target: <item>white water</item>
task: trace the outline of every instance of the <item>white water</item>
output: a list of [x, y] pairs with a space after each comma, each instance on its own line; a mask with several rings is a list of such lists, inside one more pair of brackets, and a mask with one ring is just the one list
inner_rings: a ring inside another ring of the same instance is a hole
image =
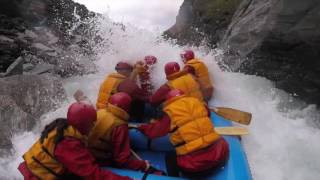
[[[254, 179], [261, 180], [298, 180], [302, 179], [307, 180], [317, 180], [320, 176], [320, 160], [319, 156], [320, 148], [319, 142], [320, 138], [320, 130], [313, 127], [315, 120], [319, 119], [319, 112], [315, 111], [315, 106], [309, 105], [301, 109], [288, 109], [282, 108], [283, 113], [279, 111], [279, 104], [283, 104], [291, 102], [291, 97], [282, 91], [275, 89], [272, 83], [264, 78], [236, 73], [222, 72], [218, 67], [215, 60], [219, 58], [219, 53], [214, 51], [208, 53], [206, 49], [197, 49], [196, 54], [204, 60], [210, 69], [210, 73], [215, 85], [215, 95], [214, 100], [209, 103], [212, 105], [232, 107], [253, 113], [253, 119], [251, 125], [247, 127], [250, 129], [250, 135], [243, 137], [242, 141], [245, 147]], [[117, 61], [125, 59], [133, 62], [149, 54], [157, 56], [160, 61], [157, 65], [153, 75], [154, 83], [158, 86], [165, 82], [163, 67], [166, 62], [174, 60], [179, 60], [179, 53], [183, 48], [164, 41], [155, 34], [142, 30], [136, 29], [132, 27], [126, 27], [125, 33], [120, 27], [112, 25], [110, 21], [101, 23], [102, 35], [105, 39], [104, 47], [96, 47], [100, 53], [96, 63], [99, 68], [98, 73], [79, 77], [73, 77], [65, 80], [64, 87], [68, 94], [68, 98], [58, 110], [46, 114], [36, 127], [33, 132], [25, 132], [15, 135], [12, 140], [14, 143], [13, 156], [4, 159], [0, 159], [0, 179], [20, 179], [22, 178], [16, 169], [18, 165], [22, 160], [21, 156], [32, 144], [38, 136], [44, 125], [57, 117], [65, 117], [68, 104], [73, 103], [72, 96], [76, 89], [82, 89], [94, 103], [101, 82], [108, 73], [112, 72]]]

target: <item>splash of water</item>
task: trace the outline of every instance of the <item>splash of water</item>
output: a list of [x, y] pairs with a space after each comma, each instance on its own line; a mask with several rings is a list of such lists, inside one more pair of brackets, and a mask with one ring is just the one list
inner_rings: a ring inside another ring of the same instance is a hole
[[[320, 159], [318, 154], [320, 151], [319, 138], [320, 140], [320, 133], [319, 129], [315, 128], [316, 120], [320, 119], [320, 114], [314, 105], [308, 105], [298, 108], [293, 107], [285, 110], [279, 110], [280, 105], [284, 106], [292, 101], [292, 97], [282, 91], [275, 88], [273, 83], [261, 77], [245, 75], [240, 73], [222, 72], [217, 65], [217, 61], [221, 58], [219, 50], [209, 50], [201, 47], [195, 49], [196, 54], [203, 59], [208, 66], [215, 88], [214, 97], [210, 104], [211, 105], [232, 107], [253, 113], [253, 120], [249, 127], [251, 135], [241, 138], [245, 148], [254, 178], [260, 180], [282, 180], [291, 179], [298, 180], [302, 179], [313, 180], [320, 178]], [[99, 22], [100, 31], [99, 32], [103, 40], [99, 46], [94, 47], [98, 53], [98, 57], [96, 61], [98, 68], [98, 73], [79, 77], [73, 77], [65, 80], [64, 86], [69, 97], [63, 105], [56, 111], [46, 114], [32, 132], [22, 132], [14, 136], [12, 140], [14, 145], [12, 156], [6, 158], [0, 159], [0, 179], [17, 179], [22, 178], [16, 168], [22, 160], [21, 156], [32, 144], [38, 136], [45, 124], [58, 117], [65, 117], [68, 104], [73, 101], [72, 96], [76, 89], [82, 89], [94, 103], [96, 98], [100, 84], [107, 74], [112, 72], [116, 63], [120, 60], [126, 60], [133, 63], [147, 55], [151, 54], [156, 56], [159, 60], [152, 77], [153, 83], [158, 87], [165, 82], [165, 76], [163, 71], [163, 67], [166, 62], [173, 61], [179, 61], [179, 54], [184, 47], [177, 46], [172, 42], [163, 40], [158, 34], [135, 28], [130, 25], [115, 24], [107, 18]]]

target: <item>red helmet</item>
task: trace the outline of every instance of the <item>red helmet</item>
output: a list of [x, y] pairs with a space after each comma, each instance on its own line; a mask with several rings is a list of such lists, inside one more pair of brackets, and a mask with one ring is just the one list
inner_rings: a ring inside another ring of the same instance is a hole
[[182, 90], [176, 89], [172, 89], [174, 90], [169, 91], [166, 96], [166, 100], [168, 100], [174, 97], [180, 96], [185, 94], [184, 93]]
[[109, 99], [109, 103], [118, 107], [122, 109], [127, 112], [129, 112], [130, 107], [132, 99], [131, 98], [128, 94], [123, 92], [118, 92], [120, 93], [116, 93], [112, 95]]
[[170, 62], [166, 64], [165, 67], [165, 72], [166, 76], [168, 76], [172, 74], [180, 71], [180, 67], [178, 63], [176, 62]]
[[145, 56], [144, 60], [147, 65], [152, 65], [156, 63], [157, 62], [157, 58], [155, 56], [149, 55], [150, 56]]
[[183, 51], [180, 55], [183, 60], [184, 61], [188, 61], [192, 59], [194, 59], [194, 52], [191, 50], [187, 50]]
[[125, 62], [121, 61], [120, 62], [119, 61], [115, 67], [116, 72], [117, 71], [122, 70], [128, 70], [132, 71], [133, 69], [133, 67], [129, 64]]
[[79, 102], [76, 102], [69, 106], [69, 108], [67, 114], [67, 120], [68, 124], [74, 126], [78, 131], [84, 135], [88, 135], [92, 127], [94, 120], [95, 122], [97, 118], [97, 114], [95, 108], [91, 105]]

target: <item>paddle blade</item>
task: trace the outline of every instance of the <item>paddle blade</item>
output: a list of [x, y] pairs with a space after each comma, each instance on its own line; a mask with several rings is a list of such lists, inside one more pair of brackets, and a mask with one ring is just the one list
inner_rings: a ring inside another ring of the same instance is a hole
[[249, 125], [251, 121], [252, 115], [251, 113], [246, 112], [235, 109], [223, 107], [219, 107], [210, 109], [212, 111], [216, 113], [220, 116], [221, 116], [226, 119], [242, 124], [247, 125]]
[[243, 127], [235, 127], [232, 126], [228, 127], [216, 127], [215, 130], [218, 134], [223, 135], [248, 135], [249, 133], [248, 129]]

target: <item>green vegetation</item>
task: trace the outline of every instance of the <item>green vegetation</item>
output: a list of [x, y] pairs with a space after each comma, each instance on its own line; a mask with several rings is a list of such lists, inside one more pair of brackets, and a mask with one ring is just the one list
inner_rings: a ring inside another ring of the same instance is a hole
[[242, 0], [199, 0], [194, 2], [194, 7], [195, 13], [196, 11], [202, 20], [207, 21], [216, 21], [216, 23], [219, 23], [220, 21], [231, 20], [232, 17], [238, 6]]

